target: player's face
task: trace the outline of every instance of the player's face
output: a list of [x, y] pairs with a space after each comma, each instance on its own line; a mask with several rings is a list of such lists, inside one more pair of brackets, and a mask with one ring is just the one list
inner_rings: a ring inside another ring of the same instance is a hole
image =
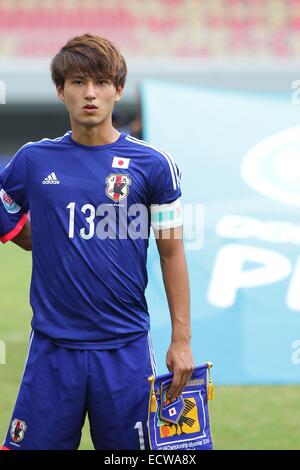
[[75, 77], [70, 77], [65, 80], [64, 88], [58, 90], [58, 96], [65, 104], [70, 114], [71, 122], [75, 122], [84, 126], [89, 127], [97, 126], [111, 119], [112, 112], [114, 105], [121, 98], [122, 88], [116, 89], [114, 85], [103, 80], [90, 77], [73, 76]]

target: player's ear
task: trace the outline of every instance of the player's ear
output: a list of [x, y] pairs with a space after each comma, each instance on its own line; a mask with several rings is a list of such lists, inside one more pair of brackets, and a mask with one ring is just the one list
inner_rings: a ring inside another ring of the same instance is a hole
[[123, 88], [120, 86], [118, 86], [116, 90], [115, 101], [116, 102], [118, 102], [121, 98], [123, 92]]
[[58, 85], [56, 88], [58, 98], [62, 101], [64, 102], [64, 88], [62, 86]]

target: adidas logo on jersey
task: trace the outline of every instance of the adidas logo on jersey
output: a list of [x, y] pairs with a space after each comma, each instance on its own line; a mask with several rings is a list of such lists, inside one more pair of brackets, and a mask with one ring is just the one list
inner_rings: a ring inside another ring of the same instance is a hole
[[60, 184], [60, 182], [57, 178], [54, 172], [53, 172], [47, 176], [42, 182], [42, 184]]

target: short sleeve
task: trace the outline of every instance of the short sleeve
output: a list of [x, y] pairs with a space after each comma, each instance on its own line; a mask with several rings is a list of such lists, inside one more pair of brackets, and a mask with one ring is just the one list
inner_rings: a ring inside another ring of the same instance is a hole
[[28, 201], [26, 179], [26, 168], [25, 157], [20, 150], [0, 175], [0, 241], [4, 243], [14, 238], [21, 231], [28, 219], [26, 214], [29, 210]]
[[4, 170], [0, 175], [0, 191], [1, 189], [5, 192], [21, 207], [24, 212], [28, 212], [29, 208], [28, 199], [27, 174], [26, 167], [26, 150], [22, 148], [17, 153]]
[[174, 161], [171, 155], [165, 153], [155, 161], [155, 166], [152, 172], [151, 179], [151, 185], [150, 204], [165, 204], [170, 203], [178, 199], [181, 195], [180, 181], [181, 179], [181, 173], [178, 166]]

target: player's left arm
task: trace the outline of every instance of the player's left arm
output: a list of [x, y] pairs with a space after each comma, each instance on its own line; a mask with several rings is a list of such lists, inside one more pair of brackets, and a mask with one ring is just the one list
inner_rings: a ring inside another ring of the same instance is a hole
[[172, 326], [172, 332], [171, 343], [167, 353], [166, 363], [169, 371], [174, 373], [173, 380], [168, 392], [169, 398], [175, 398], [181, 394], [182, 390], [187, 383], [191, 375], [194, 368], [194, 361], [190, 343], [191, 339], [190, 312], [190, 293], [188, 273], [182, 236], [183, 230], [182, 225], [166, 230], [159, 230], [155, 231], [156, 242], [159, 253], [162, 272], [165, 289], [169, 306]]
[[173, 380], [168, 392], [170, 398], [179, 396], [190, 377], [194, 368], [194, 362], [190, 344], [191, 338], [190, 313], [190, 294], [188, 274], [183, 242], [183, 214], [180, 201], [181, 193], [181, 171], [169, 153], [161, 152], [156, 161], [149, 179], [151, 190], [150, 196], [151, 224], [157, 242], [164, 284], [169, 306], [172, 326], [171, 343], [167, 353], [166, 361], [169, 371], [174, 373]]

